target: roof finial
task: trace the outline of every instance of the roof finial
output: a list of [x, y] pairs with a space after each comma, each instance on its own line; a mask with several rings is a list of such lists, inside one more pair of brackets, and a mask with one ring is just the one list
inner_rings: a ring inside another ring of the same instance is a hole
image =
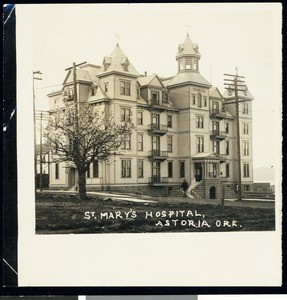
[[185, 26], [187, 29], [187, 37], [189, 37], [189, 29], [192, 27], [190, 25], [186, 24]]
[[120, 35], [117, 33], [116, 32], [115, 37], [117, 42], [116, 46], [119, 46]]

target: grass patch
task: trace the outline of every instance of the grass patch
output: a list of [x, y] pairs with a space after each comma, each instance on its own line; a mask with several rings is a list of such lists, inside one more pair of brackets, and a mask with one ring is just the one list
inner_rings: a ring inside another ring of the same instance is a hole
[[160, 202], [154, 203], [138, 203], [121, 201], [104, 201], [98, 197], [93, 197], [86, 201], [79, 200], [76, 195], [57, 195], [48, 194], [37, 196], [36, 205], [36, 233], [41, 234], [65, 233], [63, 234], [78, 233], [132, 233], [155, 232], [205, 232], [228, 231], [270, 231], [275, 229], [275, 212], [274, 207], [266, 208], [250, 207], [222, 206], [207, 204], [177, 203]]

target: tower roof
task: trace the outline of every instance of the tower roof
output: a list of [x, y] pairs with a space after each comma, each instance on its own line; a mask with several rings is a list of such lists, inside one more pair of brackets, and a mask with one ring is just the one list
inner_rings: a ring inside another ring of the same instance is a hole
[[194, 72], [182, 72], [184, 73], [179, 73], [166, 83], [167, 88], [168, 87], [185, 84], [194, 84], [206, 87], [210, 87], [211, 85], [200, 73]]
[[183, 43], [179, 45], [178, 50], [176, 57], [177, 58], [184, 56], [194, 56], [199, 57], [201, 56], [198, 50], [198, 45], [192, 42], [187, 33], [187, 36]]
[[112, 52], [109, 57], [104, 57], [102, 69], [101, 67], [101, 74], [105, 73], [116, 72], [124, 73], [132, 75], [139, 76], [139, 74], [127, 57], [118, 44], [117, 44], [113, 51]]

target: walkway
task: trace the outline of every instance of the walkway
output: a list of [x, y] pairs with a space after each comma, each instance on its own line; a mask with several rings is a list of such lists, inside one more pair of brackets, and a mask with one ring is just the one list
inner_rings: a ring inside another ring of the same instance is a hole
[[[153, 197], [144, 195], [140, 195], [128, 193], [125, 194], [109, 192], [96, 192], [88, 191], [87, 194], [90, 195], [95, 195], [103, 198], [103, 200], [123, 201], [127, 201], [141, 203], [155, 203], [159, 202], [174, 203], [182, 203], [199, 204], [221, 205], [221, 199], [200, 199], [196, 198], [174, 197]], [[223, 202], [225, 206], [246, 207], [270, 208], [274, 208], [276, 202], [272, 200], [252, 199], [246, 199], [239, 201], [236, 199], [227, 199]], [[42, 193], [63, 194], [67, 194], [74, 195], [78, 193], [75, 191], [70, 191], [48, 190], [43, 190]]]

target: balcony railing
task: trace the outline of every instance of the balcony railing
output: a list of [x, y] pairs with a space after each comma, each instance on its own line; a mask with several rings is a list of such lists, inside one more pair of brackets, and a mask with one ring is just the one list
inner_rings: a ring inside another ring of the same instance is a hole
[[169, 104], [166, 102], [161, 101], [163, 100], [155, 99], [150, 99], [152, 100], [148, 100], [148, 104], [153, 107], [161, 109], [166, 109], [164, 108], [168, 107]]
[[210, 137], [211, 139], [222, 140], [226, 138], [227, 134], [225, 131], [213, 130], [210, 133]]
[[165, 134], [168, 132], [168, 128], [167, 125], [157, 124], [150, 124], [148, 128], [151, 134], [152, 133]]
[[168, 157], [168, 152], [166, 151], [162, 151], [155, 149], [157, 150], [152, 150], [148, 152], [148, 155], [150, 159], [155, 160], [166, 160]]
[[152, 176], [153, 177], [149, 177], [149, 183], [152, 185], [163, 185], [168, 183], [169, 182], [169, 178], [168, 177]]
[[226, 111], [225, 110], [215, 109], [211, 109], [210, 112], [210, 117], [222, 119], [225, 118], [226, 114]]

